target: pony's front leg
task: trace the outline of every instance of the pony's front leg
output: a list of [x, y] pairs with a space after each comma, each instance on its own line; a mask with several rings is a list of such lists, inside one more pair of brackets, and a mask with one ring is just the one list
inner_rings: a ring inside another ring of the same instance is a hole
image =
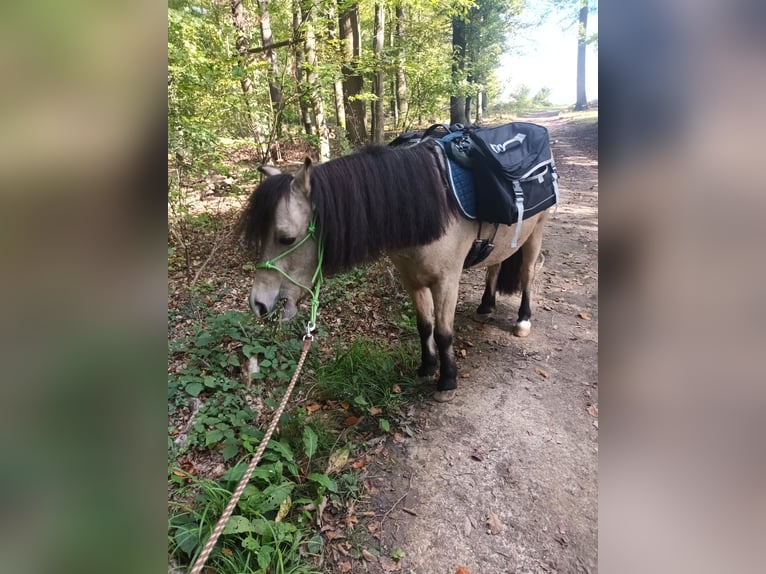
[[435, 312], [435, 326], [434, 337], [439, 354], [440, 372], [434, 399], [439, 402], [451, 401], [456, 396], [457, 382], [457, 366], [453, 346], [453, 328], [455, 311], [458, 295], [459, 272], [456, 277], [445, 277], [432, 287]]
[[431, 377], [435, 374], [437, 367], [437, 353], [433, 335], [434, 327], [434, 304], [431, 292], [427, 287], [412, 287], [408, 286], [409, 293], [416, 311], [417, 325], [421, 346], [421, 364], [417, 372], [418, 377]]

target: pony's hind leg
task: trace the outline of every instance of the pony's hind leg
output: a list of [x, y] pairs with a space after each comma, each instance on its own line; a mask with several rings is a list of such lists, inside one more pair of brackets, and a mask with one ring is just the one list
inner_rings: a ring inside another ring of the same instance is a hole
[[499, 263], [488, 267], [485, 282], [485, 289], [479, 306], [476, 312], [478, 320], [488, 319], [496, 307], [496, 299], [497, 281], [501, 266]]
[[542, 234], [543, 224], [538, 224], [529, 239], [524, 243], [519, 251], [521, 255], [520, 276], [521, 300], [518, 316], [513, 333], [519, 337], [527, 337], [531, 331], [531, 297], [536, 271], [542, 267], [542, 261], [537, 261], [541, 256]]

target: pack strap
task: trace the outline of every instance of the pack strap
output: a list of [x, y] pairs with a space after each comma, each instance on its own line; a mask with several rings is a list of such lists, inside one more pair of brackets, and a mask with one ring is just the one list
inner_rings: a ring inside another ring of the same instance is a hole
[[517, 214], [516, 229], [513, 236], [511, 246], [513, 249], [517, 246], [523, 219], [524, 211], [524, 197], [522, 188], [520, 182], [514, 179], [513, 184], [514, 195]]

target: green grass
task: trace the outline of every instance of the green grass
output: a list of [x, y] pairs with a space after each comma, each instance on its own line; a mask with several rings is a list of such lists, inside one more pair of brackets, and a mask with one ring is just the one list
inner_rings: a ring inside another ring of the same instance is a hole
[[374, 340], [364, 338], [355, 340], [347, 349], [338, 348], [334, 361], [318, 366], [316, 376], [318, 393], [324, 398], [348, 402], [361, 414], [367, 413], [373, 406], [379, 408], [384, 414], [396, 412], [403, 404], [419, 393], [418, 386], [413, 377], [416, 370], [416, 352], [412, 345], [398, 345], [392, 348]]

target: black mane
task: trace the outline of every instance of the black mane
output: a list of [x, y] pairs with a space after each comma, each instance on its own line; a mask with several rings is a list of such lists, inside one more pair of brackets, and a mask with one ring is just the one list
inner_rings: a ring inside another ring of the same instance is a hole
[[[324, 271], [330, 275], [377, 258], [385, 251], [428, 244], [442, 236], [450, 219], [458, 214], [455, 200], [446, 190], [446, 185], [435, 155], [434, 143], [427, 142], [412, 148], [398, 149], [381, 146], [368, 146], [355, 153], [316, 166], [311, 175], [311, 199], [317, 210], [317, 227], [324, 244]], [[264, 240], [277, 203], [289, 192], [291, 176], [277, 175], [266, 179], [253, 194], [242, 217], [244, 236], [251, 246], [256, 247]]]

